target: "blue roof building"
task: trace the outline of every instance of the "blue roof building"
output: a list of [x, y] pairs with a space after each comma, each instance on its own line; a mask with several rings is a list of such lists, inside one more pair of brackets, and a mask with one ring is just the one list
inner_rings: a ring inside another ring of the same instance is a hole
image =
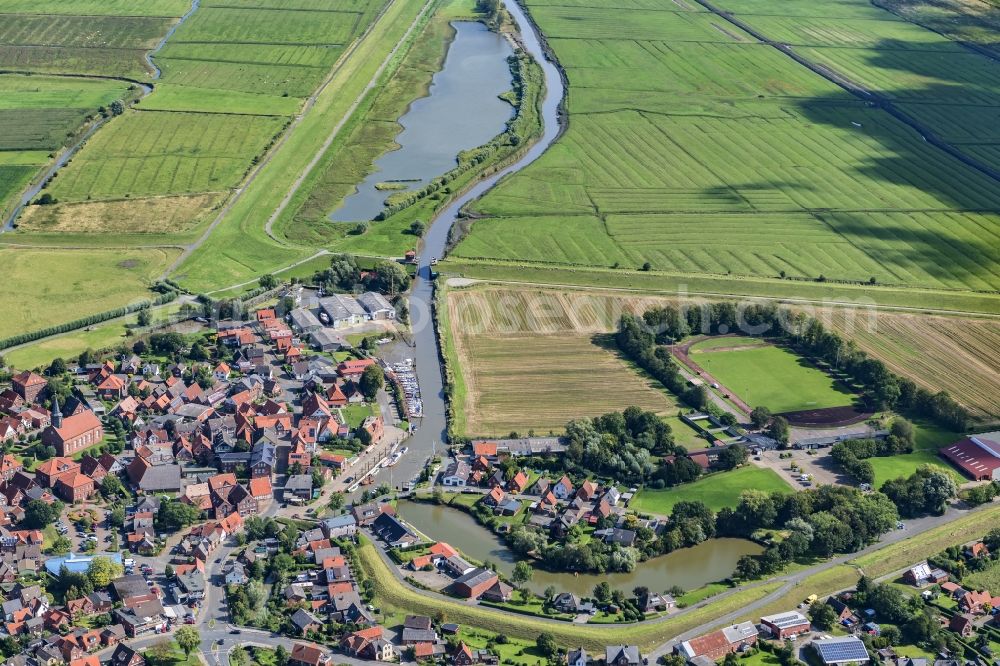
[[48, 558], [45, 563], [46, 570], [53, 576], [59, 576], [61, 568], [65, 565], [68, 571], [75, 573], [85, 573], [88, 569], [93, 559], [98, 556], [107, 558], [120, 565], [122, 564], [122, 558], [120, 553], [116, 552], [104, 552], [95, 554], [73, 553], [65, 556]]

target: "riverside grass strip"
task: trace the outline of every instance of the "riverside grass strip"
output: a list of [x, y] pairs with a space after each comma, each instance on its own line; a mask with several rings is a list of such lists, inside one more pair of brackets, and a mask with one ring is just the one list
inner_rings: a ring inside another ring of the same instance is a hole
[[[637, 268], [648, 262], [654, 270], [746, 278], [785, 275], [894, 285], [898, 287], [993, 291], [1000, 285], [1000, 253], [996, 183], [928, 145], [914, 131], [745, 34], [697, 5], [621, 12], [609, 8], [568, 6], [554, 0], [534, 0], [527, 3], [567, 73], [570, 85], [568, 132], [537, 163], [502, 183], [473, 207], [487, 219], [477, 220], [454, 254], [467, 261], [512, 260], [552, 265]], [[852, 49], [826, 49], [832, 58], [867, 58], [867, 68], [893, 78], [904, 48], [920, 56], [924, 42], [945, 58], [965, 57], [956, 45], [900, 21], [860, 0], [838, 3], [836, 19], [817, 19], [808, 42], [862, 44], [867, 51], [852, 57]], [[992, 101], [1000, 68], [979, 56], [949, 84]], [[750, 14], [744, 18], [753, 25], [758, 13], [809, 15], [814, 3], [732, 0], [723, 6]], [[940, 109], [926, 104], [934, 90], [910, 90], [928, 119], [942, 117]], [[781, 19], [780, 28], [807, 34], [798, 21]], [[955, 135], [968, 118], [942, 129]], [[976, 116], [984, 121], [993, 112], [989, 105]], [[638, 23], [656, 30], [624, 29]]]
[[[537, 638], [542, 626], [538, 618], [502, 613], [455, 601], [426, 597], [405, 586], [389, 571], [371, 543], [366, 542], [358, 550], [358, 559], [367, 577], [374, 582], [377, 602], [384, 608], [396, 609], [404, 613], [433, 615], [440, 610], [444, 611], [449, 621], [515, 637], [530, 640]], [[656, 622], [626, 625], [581, 625], [565, 622], [544, 623], [544, 630], [552, 633], [560, 645], [581, 647], [599, 652], [608, 642], [608, 632], [613, 631], [616, 639], [626, 643], [639, 645], [642, 650], [647, 651], [660, 645], [678, 634], [760, 599], [780, 588], [781, 583], [768, 583], [751, 588], [737, 591], [678, 617]]]

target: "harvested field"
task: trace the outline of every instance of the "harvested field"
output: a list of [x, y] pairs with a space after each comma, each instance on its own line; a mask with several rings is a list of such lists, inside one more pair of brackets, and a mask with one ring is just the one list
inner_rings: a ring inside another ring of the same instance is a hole
[[893, 371], [932, 391], [946, 390], [979, 419], [990, 421], [1000, 418], [1000, 320], [918, 315], [865, 311], [859, 318], [854, 311], [832, 310], [824, 313], [824, 318], [830, 326], [856, 343], [858, 347], [884, 362]]
[[206, 219], [208, 215], [219, 203], [223, 195], [215, 193], [187, 196], [163, 197], [127, 200], [98, 201], [27, 207], [19, 219], [19, 228], [26, 231], [53, 232], [120, 233], [179, 233], [191, 230]]
[[634, 405], [662, 414], [676, 412], [678, 406], [659, 385], [640, 375], [614, 352], [585, 335], [514, 336], [469, 335], [453, 330], [467, 390], [464, 408], [469, 435], [496, 436], [515, 430], [522, 433], [532, 429], [539, 434], [562, 431], [567, 421], [577, 418], [588, 418]]

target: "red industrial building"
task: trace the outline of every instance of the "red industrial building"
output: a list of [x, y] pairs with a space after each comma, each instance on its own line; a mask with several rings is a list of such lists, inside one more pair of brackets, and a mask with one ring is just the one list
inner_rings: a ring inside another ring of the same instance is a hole
[[1000, 480], [1000, 431], [974, 435], [941, 449], [940, 454], [960, 469], [972, 479], [981, 481]]

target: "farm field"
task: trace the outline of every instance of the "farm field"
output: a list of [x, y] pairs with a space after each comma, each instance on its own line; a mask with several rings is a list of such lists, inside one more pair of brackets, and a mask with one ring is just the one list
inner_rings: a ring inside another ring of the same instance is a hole
[[147, 80], [154, 74], [145, 58], [145, 53], [156, 45], [173, 25], [190, 7], [190, 2], [171, 0], [156, 2], [148, 0], [132, 3], [116, 0], [107, 3], [85, 0], [30, 2], [16, 0], [0, 4], [0, 68], [11, 71], [118, 77]]
[[[386, 58], [401, 41], [419, 16], [426, 17], [424, 0], [393, 0], [352, 55], [335, 68], [330, 82], [317, 97], [315, 105], [286, 136], [269, 161], [257, 174], [254, 183], [232, 206], [204, 244], [185, 258], [172, 274], [179, 283], [196, 291], [208, 291], [227, 285], [253, 280], [262, 273], [272, 272], [311, 255], [316, 250], [305, 246], [276, 244], [265, 230], [269, 219], [280, 209], [292, 183], [309, 169], [316, 152], [353, 107], [356, 100], [364, 95], [369, 84]], [[293, 211], [297, 197], [306, 194], [303, 186], [283, 209], [288, 215]], [[278, 233], [283, 228], [280, 219], [275, 219], [274, 232]]]
[[[984, 55], [965, 48], [947, 37], [904, 20], [892, 13], [872, 4], [865, 13], [853, 6], [847, 16], [837, 8], [818, 7], [807, 0], [764, 2], [757, 0], [721, 0], [720, 4], [770, 38], [793, 45], [799, 54], [897, 102], [900, 109], [919, 120], [946, 141], [963, 149], [972, 147], [971, 154], [993, 169], [1000, 165], [1000, 153], [984, 153], [973, 148], [995, 144], [998, 134], [996, 119], [1000, 113], [1000, 67]], [[795, 13], [794, 20], [775, 15], [780, 7], [780, 14]], [[972, 24], [981, 28], [987, 27], [980, 21]]]
[[196, 227], [210, 216], [222, 198], [221, 194], [211, 193], [185, 196], [148, 197], [133, 202], [126, 199], [96, 202], [70, 203], [52, 206], [28, 206], [18, 219], [20, 231], [83, 233], [148, 234], [152, 233], [165, 234], [180, 240], [178, 235]]
[[677, 405], [661, 386], [639, 374], [613, 351], [586, 336], [553, 336], [464, 335], [453, 329], [452, 334], [457, 334], [456, 346], [466, 387], [465, 405], [458, 407], [464, 411], [468, 435], [497, 436], [512, 431], [525, 432], [532, 430], [539, 434], [562, 431], [569, 419], [588, 418], [634, 405], [661, 414], [676, 412]]
[[1000, 332], [1000, 321], [993, 319], [960, 318], [867, 311], [855, 313], [833, 309], [827, 319], [832, 328], [849, 337], [863, 350], [882, 361], [893, 371], [928, 389], [946, 390], [976, 417], [984, 421], [993, 421], [1000, 417]]
[[729, 351], [719, 349], [699, 352], [699, 342], [690, 348], [691, 358], [721, 383], [751, 406], [765, 406], [774, 413], [794, 412], [803, 410], [851, 405], [856, 397], [837, 384], [829, 375], [792, 353], [776, 346], [750, 346]]
[[[980, 405], [978, 413], [985, 419], [989, 413], [996, 419], [997, 391], [994, 349], [1000, 348], [1000, 323], [993, 320], [921, 315], [896, 312], [817, 307], [809, 312], [895, 370], [933, 391], [947, 390], [964, 405]], [[498, 339], [549, 336], [586, 338], [614, 332], [622, 313], [639, 314], [656, 305], [697, 303], [702, 301], [638, 292], [478, 283], [470, 287], [447, 289], [448, 330], [460, 330], [465, 337], [485, 336]], [[771, 346], [756, 346], [744, 351], [698, 353], [699, 349], [734, 347], [734, 338], [709, 338], [694, 346], [692, 357], [700, 365], [717, 354], [750, 354], [748, 360], [761, 353], [766, 357], [765, 368], [749, 382], [751, 406], [764, 398], [763, 390], [776, 397], [778, 406], [820, 401], [827, 406], [851, 404], [851, 396], [840, 391], [826, 374], [811, 366], [802, 367], [794, 355]], [[739, 377], [731, 389], [739, 394], [748, 384]], [[740, 366], [738, 373], [757, 372], [753, 363]], [[786, 375], [800, 379], [804, 383], [785, 386]], [[464, 357], [455, 359], [459, 375], [465, 370]], [[740, 344], [762, 345], [760, 339], [745, 339]], [[446, 336], [446, 343], [452, 343], [456, 336]]]
[[129, 250], [93, 250], [85, 251], [13, 248], [0, 249], [0, 263], [4, 266], [5, 280], [4, 317], [0, 318], [0, 338], [19, 333], [32, 331], [125, 305], [135, 300], [148, 299], [150, 294], [148, 288], [152, 281], [177, 254], [176, 250], [156, 248]]
[[[746, 278], [782, 277], [847, 281], [911, 289], [995, 290], [1000, 283], [1000, 193], [994, 180], [921, 139], [921, 135], [883, 111], [870, 107], [834, 84], [695, 3], [631, 9], [569, 6], [555, 0], [529, 0], [527, 4], [568, 75], [569, 129], [543, 157], [490, 192], [473, 207], [482, 216], [452, 255], [464, 267], [514, 260], [549, 267], [552, 279], [572, 282], [585, 267], [636, 269], [648, 262], [652, 281], [660, 273], [716, 276], [737, 286]], [[943, 136], [981, 152], [988, 151], [993, 129], [980, 134], [977, 127], [995, 122], [994, 96], [1000, 93], [1000, 65], [860, 0], [841, 1], [815, 18], [817, 5], [806, 0], [732, 0], [721, 4], [770, 37], [802, 45], [795, 49], [833, 69], [850, 64], [866, 86], [885, 90]], [[964, 100], [952, 120], [942, 104], [946, 97]], [[899, 68], [907, 65], [921, 70], [910, 75]], [[616, 284], [615, 273], [608, 273], [606, 285]], [[801, 288], [787, 280], [789, 295]]]
[[[455, 428], [462, 434], [492, 436], [511, 431], [561, 432], [568, 419], [590, 417], [634, 404], [664, 415], [677, 414], [677, 403], [662, 387], [639, 373], [601, 340], [614, 329], [622, 312], [640, 312], [648, 305], [663, 299], [640, 299], [582, 292], [541, 292], [536, 290], [481, 286], [468, 289], [448, 289], [441, 307], [445, 351], [454, 379]], [[600, 390], [602, 398], [595, 404], [593, 391]], [[685, 426], [695, 440], [695, 432]]]
[[236, 116], [221, 114], [130, 111], [115, 119], [88, 141], [69, 166], [61, 172], [49, 191], [60, 201], [88, 201], [113, 198], [140, 198], [149, 196], [223, 191], [236, 185], [282, 127], [282, 119], [266, 116]]
[[107, 81], [90, 79], [9, 74], [0, 76], [0, 218], [4, 218], [14, 206], [22, 189], [49, 160], [49, 156], [72, 142], [88, 119], [98, 116], [98, 109], [127, 95], [127, 84], [120, 81]]
[[[354, 39], [382, 7], [379, 3], [333, 2], [316, 9], [232, 6], [227, 3], [201, 3], [152, 58], [162, 73], [153, 92], [95, 135], [66, 168], [62, 169], [50, 191], [61, 203], [76, 202], [88, 223], [72, 231], [110, 231], [116, 222], [109, 214], [116, 211], [135, 221], [129, 230], [140, 232], [170, 232], [162, 222], [141, 226], [146, 197], [227, 193], [237, 186], [275, 141], [308, 96], [318, 86], [342, 52], [344, 44]], [[201, 207], [173, 206], [172, 229], [182, 232], [200, 223]], [[112, 211], [105, 201], [130, 199]], [[184, 220], [186, 210], [193, 216]]]
[[736, 505], [743, 490], [754, 489], [765, 491], [793, 492], [792, 488], [774, 470], [748, 465], [731, 471], [712, 474], [692, 483], [661, 490], [642, 489], [630, 503], [630, 507], [640, 512], [662, 515], [669, 515], [674, 505], [681, 501], [701, 501], [714, 511]]

